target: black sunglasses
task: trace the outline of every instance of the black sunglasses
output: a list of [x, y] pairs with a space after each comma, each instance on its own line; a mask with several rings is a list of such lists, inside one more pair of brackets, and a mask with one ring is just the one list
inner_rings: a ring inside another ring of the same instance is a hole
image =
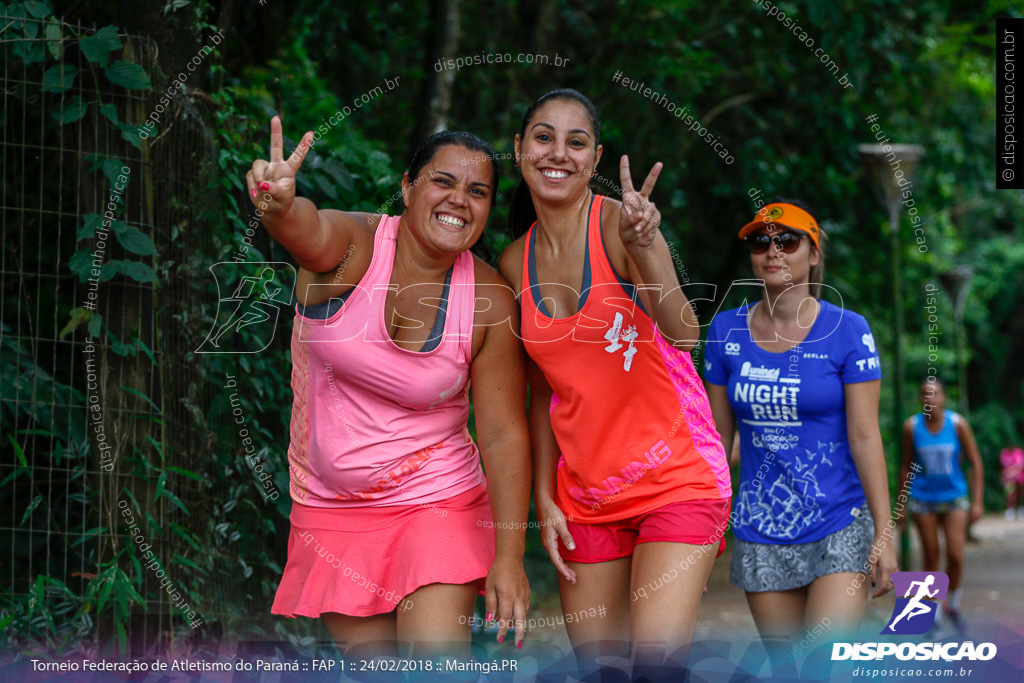
[[774, 236], [769, 235], [765, 232], [755, 233], [744, 238], [752, 254], [763, 254], [768, 250], [770, 245], [774, 242], [778, 249], [784, 253], [790, 254], [795, 252], [798, 248], [801, 240], [808, 235], [801, 233], [787, 231]]

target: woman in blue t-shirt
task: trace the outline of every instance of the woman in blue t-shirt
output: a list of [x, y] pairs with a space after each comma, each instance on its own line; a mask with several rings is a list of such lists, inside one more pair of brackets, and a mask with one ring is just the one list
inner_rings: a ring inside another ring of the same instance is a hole
[[800, 629], [856, 627], [862, 617], [871, 583], [876, 597], [892, 589], [890, 573], [896, 570], [887, 478], [878, 418], [881, 370], [874, 340], [864, 317], [819, 299], [824, 260], [821, 230], [805, 206], [791, 200], [777, 200], [763, 207], [740, 232], [751, 251], [751, 262], [760, 301], [717, 314], [710, 327], [705, 350], [705, 378], [713, 416], [728, 453], [737, 429], [740, 442], [740, 479], [731, 519], [736, 539], [729, 581], [744, 590], [761, 638], [794, 636]]
[[[938, 530], [941, 525], [946, 541], [946, 571], [949, 581], [945, 610], [959, 627], [964, 627], [960, 617], [961, 581], [968, 514], [973, 522], [983, 515], [983, 465], [971, 428], [961, 415], [945, 408], [945, 394], [942, 382], [932, 377], [921, 385], [920, 395], [924, 411], [907, 419], [903, 426], [903, 460], [900, 472], [901, 492], [910, 484], [908, 506], [922, 543], [924, 571], [939, 572], [939, 545]], [[960, 463], [965, 453], [972, 464], [973, 504], [968, 496], [968, 484]], [[896, 508], [899, 525], [903, 526], [902, 505]]]

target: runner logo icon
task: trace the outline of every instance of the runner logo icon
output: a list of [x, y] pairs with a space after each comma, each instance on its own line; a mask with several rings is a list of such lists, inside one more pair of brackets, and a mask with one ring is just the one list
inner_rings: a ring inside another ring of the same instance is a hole
[[932, 628], [939, 605], [938, 601], [946, 598], [948, 587], [948, 576], [942, 572], [896, 572], [891, 575], [895, 589], [896, 601], [890, 621], [880, 634], [922, 635]]

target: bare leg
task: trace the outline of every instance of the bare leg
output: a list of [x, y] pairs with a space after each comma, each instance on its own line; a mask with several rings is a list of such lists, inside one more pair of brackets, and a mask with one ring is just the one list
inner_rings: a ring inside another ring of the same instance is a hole
[[358, 655], [368, 659], [379, 657], [396, 657], [398, 653], [397, 646], [396, 613], [394, 612], [366, 617], [358, 617], [334, 613], [324, 613], [322, 617], [338, 647], [346, 655], [354, 649]]
[[805, 628], [812, 631], [815, 627], [827, 627], [838, 635], [855, 634], [859, 629], [866, 605], [872, 582], [868, 576], [855, 572], [845, 572], [824, 575], [812, 582], [808, 588]]
[[938, 516], [933, 514], [918, 514], [913, 516], [914, 522], [918, 530], [922, 545], [923, 559], [923, 571], [935, 572], [939, 570]]
[[946, 572], [949, 578], [949, 582], [946, 605], [947, 612], [956, 606], [952, 606], [949, 601], [953, 594], [960, 586], [963, 571], [964, 549], [966, 541], [968, 512], [964, 510], [954, 510], [943, 516], [942, 520], [946, 549]]
[[468, 659], [470, 654], [471, 628], [471, 619], [477, 592], [476, 582], [462, 585], [434, 583], [419, 588], [408, 596], [403, 604], [412, 606], [397, 611], [397, 630], [399, 641], [412, 647], [408, 656], [416, 658], [443, 656]]
[[619, 657], [626, 659], [629, 655], [630, 595], [629, 591], [632, 557], [627, 557], [606, 562], [596, 563], [567, 562], [568, 566], [576, 573], [577, 581], [574, 585], [559, 574], [559, 586], [562, 608], [565, 615], [573, 615], [594, 608], [600, 610], [603, 606], [605, 617], [578, 619], [574, 616], [571, 623], [566, 619], [566, 629], [575, 653], [581, 676], [598, 668], [597, 657]]
[[793, 636], [803, 628], [807, 599], [807, 586], [784, 591], [746, 592], [746, 598], [760, 636]]
[[789, 659], [792, 652], [792, 637], [803, 628], [805, 611], [807, 602], [807, 586], [783, 591], [747, 592], [746, 597], [756, 626], [773, 669]]
[[660, 666], [667, 657], [692, 641], [703, 590], [715, 560], [719, 543], [703, 546], [672, 542], [649, 542], [636, 545], [633, 557], [631, 585], [634, 597], [641, 588], [649, 597], [634, 600], [630, 623], [630, 631], [636, 652], [635, 661], [639, 664], [649, 663]]

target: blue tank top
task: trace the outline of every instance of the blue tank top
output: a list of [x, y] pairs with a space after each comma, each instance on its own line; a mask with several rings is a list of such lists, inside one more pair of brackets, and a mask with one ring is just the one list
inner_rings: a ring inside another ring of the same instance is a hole
[[911, 497], [925, 502], [947, 502], [968, 494], [968, 485], [960, 464], [961, 444], [955, 427], [963, 417], [953, 411], [946, 409], [942, 429], [935, 435], [927, 428], [927, 421], [922, 413], [915, 415], [913, 429], [914, 461], [922, 467], [913, 478], [910, 493]]

